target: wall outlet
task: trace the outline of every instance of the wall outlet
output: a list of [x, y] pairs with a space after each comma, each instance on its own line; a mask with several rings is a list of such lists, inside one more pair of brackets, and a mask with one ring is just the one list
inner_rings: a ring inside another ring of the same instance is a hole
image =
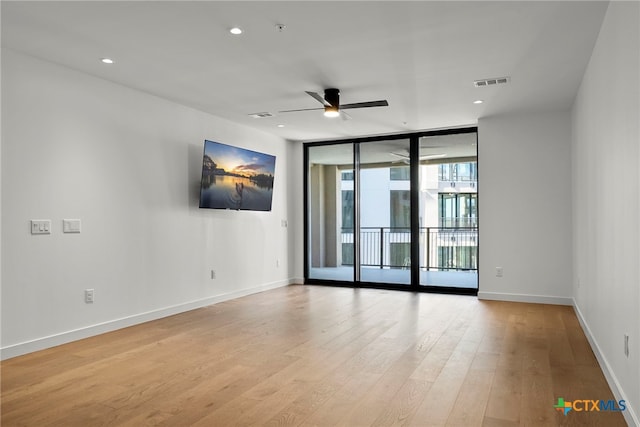
[[216, 270], [213, 270], [213, 268], [210, 272], [210, 276], [212, 280], [216, 279]]
[[629, 357], [629, 336], [628, 334], [624, 334], [624, 353], [627, 358]]
[[85, 303], [93, 303], [94, 301], [94, 289], [86, 289], [85, 292]]
[[278, 267], [279, 269], [280, 265], [280, 261], [278, 258], [276, 261], [276, 267]]
[[501, 267], [496, 267], [495, 272], [496, 277], [503, 277], [503, 268]]

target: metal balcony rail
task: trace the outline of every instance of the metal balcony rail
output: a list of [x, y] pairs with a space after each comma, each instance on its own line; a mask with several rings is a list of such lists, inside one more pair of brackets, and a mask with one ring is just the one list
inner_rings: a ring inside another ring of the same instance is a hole
[[[420, 240], [420, 269], [431, 271], [477, 271], [477, 255], [478, 227], [421, 227], [419, 236]], [[360, 231], [360, 262], [362, 266], [384, 268], [399, 268], [408, 269], [411, 265], [411, 256], [410, 251], [411, 237], [410, 228], [386, 227], [362, 227]], [[342, 265], [353, 265], [353, 229], [342, 229]]]
[[477, 217], [459, 217], [455, 218], [447, 217], [441, 217], [439, 221], [442, 227], [438, 227], [443, 229], [450, 228], [477, 228]]

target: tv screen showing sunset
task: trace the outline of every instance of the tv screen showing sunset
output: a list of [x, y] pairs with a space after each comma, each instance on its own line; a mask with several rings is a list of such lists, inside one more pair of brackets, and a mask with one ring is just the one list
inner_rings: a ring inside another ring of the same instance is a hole
[[275, 156], [211, 141], [205, 139], [202, 169], [202, 176], [200, 194], [200, 208], [271, 211], [274, 176], [275, 172]]

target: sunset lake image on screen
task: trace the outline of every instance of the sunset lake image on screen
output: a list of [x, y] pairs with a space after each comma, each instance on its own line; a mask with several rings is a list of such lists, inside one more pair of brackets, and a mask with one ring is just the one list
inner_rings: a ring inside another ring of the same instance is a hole
[[204, 145], [200, 199], [200, 208], [222, 209], [271, 211], [275, 165], [275, 156], [207, 140]]

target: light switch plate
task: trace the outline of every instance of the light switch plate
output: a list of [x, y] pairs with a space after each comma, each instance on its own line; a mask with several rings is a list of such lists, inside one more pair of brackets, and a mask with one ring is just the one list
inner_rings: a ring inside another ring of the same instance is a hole
[[51, 220], [31, 220], [31, 233], [32, 235], [39, 234], [51, 234]]
[[80, 233], [81, 231], [81, 220], [79, 219], [64, 219], [63, 222], [63, 232], [66, 233]]

